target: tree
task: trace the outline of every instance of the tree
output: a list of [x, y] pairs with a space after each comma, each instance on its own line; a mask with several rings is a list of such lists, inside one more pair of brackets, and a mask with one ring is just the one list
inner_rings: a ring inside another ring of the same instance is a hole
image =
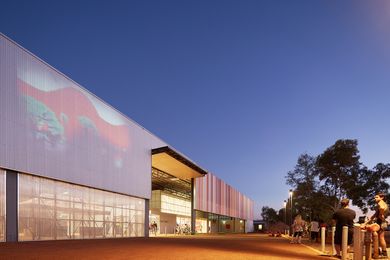
[[344, 197], [351, 199], [353, 204], [357, 206], [365, 213], [370, 209], [375, 208], [374, 195], [379, 192], [387, 193], [390, 187], [388, 180], [390, 177], [390, 164], [378, 163], [373, 169], [369, 169], [360, 162], [360, 159], [357, 140], [342, 139], [336, 141], [334, 145], [326, 149], [323, 153], [316, 157], [305, 154], [300, 155], [294, 170], [288, 172], [286, 176], [286, 183], [294, 188], [294, 209], [295, 213], [300, 213], [304, 216], [308, 216], [326, 221], [329, 220], [333, 213], [338, 207], [339, 201]]
[[329, 203], [329, 197], [325, 196], [320, 189], [316, 168], [316, 158], [306, 153], [300, 155], [294, 168], [294, 170], [288, 172], [286, 178], [286, 183], [294, 188], [294, 194], [293, 205], [295, 213], [300, 213], [305, 218], [314, 219], [312, 218], [322, 219], [330, 214], [332, 207], [327, 206]]
[[344, 140], [337, 140], [335, 144], [325, 150], [322, 154], [317, 157], [316, 164], [316, 168], [317, 174], [322, 185], [322, 190], [328, 197], [333, 198], [333, 208], [336, 209], [341, 198], [345, 196], [350, 197], [353, 195], [355, 184], [359, 183], [359, 176], [360, 164], [359, 159], [360, 159], [357, 140], [352, 140], [346, 139]]
[[280, 218], [278, 214], [275, 209], [271, 208], [267, 206], [263, 206], [262, 209], [261, 215], [264, 221], [268, 223], [268, 224], [272, 224], [277, 222], [281, 219]]
[[350, 192], [350, 197], [353, 201], [353, 203], [357, 206], [365, 213], [370, 209], [375, 209], [375, 202], [373, 199], [378, 192], [382, 192], [387, 193], [390, 186], [387, 181], [388, 178], [390, 178], [390, 164], [379, 163], [371, 170], [364, 166], [360, 169], [358, 181], [352, 188]]
[[296, 187], [300, 184], [305, 183], [310, 187], [314, 187], [315, 185], [315, 158], [305, 153], [306, 154], [301, 154], [298, 159], [297, 163], [293, 171], [289, 171], [287, 174], [286, 179], [286, 183], [291, 186]]

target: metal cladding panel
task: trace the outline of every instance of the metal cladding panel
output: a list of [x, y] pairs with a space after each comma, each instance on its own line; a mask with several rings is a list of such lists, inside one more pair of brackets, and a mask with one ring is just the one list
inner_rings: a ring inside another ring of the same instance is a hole
[[151, 198], [151, 149], [167, 145], [159, 139], [109, 106], [68, 78], [0, 34], [0, 167], [7, 168], [46, 177], [144, 198]]
[[254, 202], [250, 199], [211, 173], [209, 173], [203, 177], [195, 179], [195, 204], [194, 208], [201, 211], [248, 220], [253, 220], [253, 216]]

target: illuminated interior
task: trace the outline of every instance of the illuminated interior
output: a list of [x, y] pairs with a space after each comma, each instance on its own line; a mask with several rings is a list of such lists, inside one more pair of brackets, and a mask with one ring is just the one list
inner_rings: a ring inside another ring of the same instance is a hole
[[141, 199], [65, 183], [28, 175], [24, 174], [19, 174], [19, 241], [43, 240], [107, 238], [116, 237], [135, 237], [144, 235], [145, 202]]

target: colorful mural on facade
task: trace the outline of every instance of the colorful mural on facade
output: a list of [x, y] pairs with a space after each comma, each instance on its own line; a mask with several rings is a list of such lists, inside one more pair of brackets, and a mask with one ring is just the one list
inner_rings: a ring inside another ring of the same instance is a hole
[[254, 204], [253, 201], [211, 173], [208, 173], [207, 175], [201, 178], [195, 178], [195, 204], [194, 208], [198, 210], [241, 219], [253, 220], [253, 208]]
[[18, 171], [52, 179], [120, 193], [141, 198], [151, 198], [151, 186], [150, 175], [151, 167], [150, 150], [168, 145], [163, 141], [91, 93], [74, 81], [0, 33], [0, 167], [14, 169]]
[[73, 85], [72, 81], [68, 80], [52, 71], [33, 62], [27, 66], [23, 63], [19, 64], [17, 70], [17, 84], [22, 103], [28, 116], [28, 131], [33, 134], [33, 138], [48, 150], [55, 151], [68, 151], [71, 149], [71, 143], [83, 143], [83, 139], [88, 140], [95, 139], [95, 142], [104, 143], [100, 147], [100, 153], [108, 154], [104, 147], [109, 146], [115, 151], [111, 157], [112, 165], [117, 168], [122, 168], [123, 164], [124, 156], [129, 147], [130, 142], [129, 137], [129, 131], [125, 121], [112, 112], [110, 107], [105, 106], [89, 93]]

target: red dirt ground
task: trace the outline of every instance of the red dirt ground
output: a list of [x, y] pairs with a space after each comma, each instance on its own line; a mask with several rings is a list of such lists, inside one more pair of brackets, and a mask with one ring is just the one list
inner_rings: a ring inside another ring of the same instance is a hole
[[62, 259], [155, 259], [221, 259], [225, 260], [230, 259], [264, 259], [268, 260], [285, 259], [331, 259], [327, 257], [320, 256], [319, 253], [312, 250], [305, 246], [296, 244], [289, 244], [289, 240], [283, 238], [269, 237], [265, 235], [253, 234], [242, 234], [238, 235], [204, 235], [162, 237], [115, 239], [88, 240], [50, 241], [10, 243], [0, 243], [0, 259], [53, 259], [57, 260]]

